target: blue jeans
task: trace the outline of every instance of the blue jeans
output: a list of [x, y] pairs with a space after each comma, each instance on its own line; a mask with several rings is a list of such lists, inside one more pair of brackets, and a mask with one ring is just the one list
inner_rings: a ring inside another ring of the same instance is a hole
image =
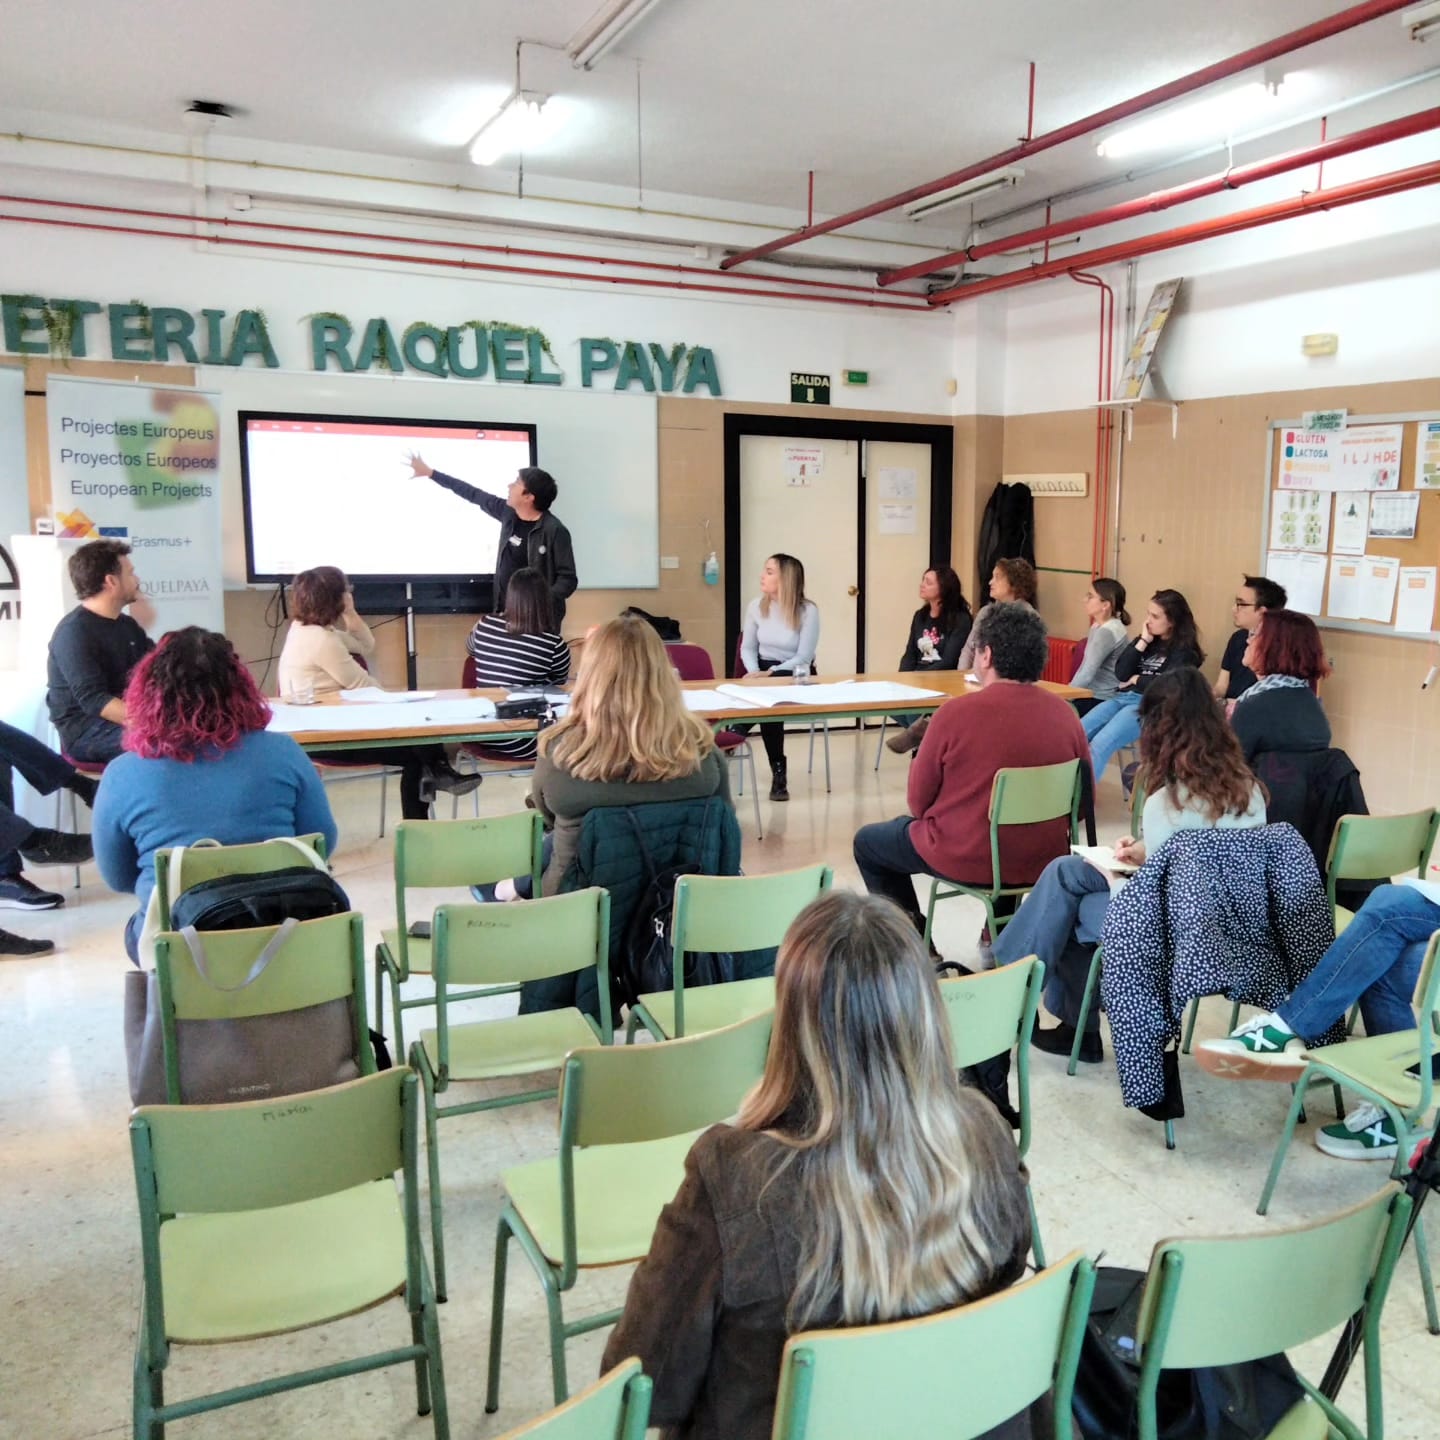
[[1296, 1034], [1307, 1040], [1318, 1037], [1343, 1018], [1358, 998], [1367, 1036], [1373, 1036], [1416, 1028], [1411, 1000], [1428, 940], [1440, 927], [1440, 907], [1410, 886], [1386, 885], [1374, 891], [1313, 970], [1276, 1012]]
[[1138, 692], [1131, 691], [1120, 694], [1090, 709], [1082, 718], [1082, 726], [1090, 744], [1093, 776], [1097, 786], [1111, 758], [1119, 750], [1135, 743], [1140, 733], [1139, 706], [1141, 697]]
[[[1088, 959], [1099, 942], [1111, 895], [1108, 880], [1100, 871], [1078, 856], [1068, 855], [1049, 862], [1032, 890], [994, 942], [993, 949], [997, 965], [1009, 964], [1033, 954], [1046, 966], [1045, 1003], [1049, 1011], [1067, 1024], [1075, 1025], [1088, 973]], [[1092, 1007], [1086, 1029], [1099, 1030], [1099, 1007]]]

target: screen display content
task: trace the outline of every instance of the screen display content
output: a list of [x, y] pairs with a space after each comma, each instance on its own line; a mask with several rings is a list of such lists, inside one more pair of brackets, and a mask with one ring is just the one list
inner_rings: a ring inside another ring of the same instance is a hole
[[276, 582], [319, 564], [339, 566], [351, 579], [466, 579], [493, 574], [500, 522], [428, 479], [413, 476], [407, 457], [416, 452], [431, 466], [503, 499], [518, 470], [536, 464], [536, 426], [527, 424], [239, 412], [248, 579], [255, 583]]

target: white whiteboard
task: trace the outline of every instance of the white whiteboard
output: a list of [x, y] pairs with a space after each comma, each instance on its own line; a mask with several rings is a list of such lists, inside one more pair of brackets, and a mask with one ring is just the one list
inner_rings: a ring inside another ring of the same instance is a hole
[[[560, 489], [554, 512], [572, 532], [580, 589], [659, 587], [659, 513], [656, 400], [653, 395], [563, 390], [557, 387], [479, 384], [398, 377], [200, 366], [196, 385], [220, 393], [222, 432], [221, 464], [224, 580], [227, 588], [244, 588], [246, 573], [237, 412], [244, 409], [413, 418], [533, 423], [538, 427], [538, 464], [553, 475]], [[456, 524], [480, 526], [484, 516], [456, 498]], [[490, 573], [495, 556], [477, 557], [476, 573]], [[417, 483], [403, 470], [396, 478], [397, 492]]]

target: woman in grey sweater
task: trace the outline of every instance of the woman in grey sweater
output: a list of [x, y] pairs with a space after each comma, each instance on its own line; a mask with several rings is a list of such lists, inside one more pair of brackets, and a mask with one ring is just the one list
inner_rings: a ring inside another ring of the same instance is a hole
[[1086, 594], [1084, 604], [1089, 625], [1081, 664], [1071, 679], [1070, 684], [1092, 691], [1091, 698], [1074, 701], [1078, 713], [1082, 715], [1102, 701], [1113, 697], [1117, 692], [1119, 683], [1115, 673], [1116, 658], [1128, 639], [1127, 628], [1131, 618], [1126, 607], [1126, 590], [1118, 580], [1102, 577], [1094, 579]]

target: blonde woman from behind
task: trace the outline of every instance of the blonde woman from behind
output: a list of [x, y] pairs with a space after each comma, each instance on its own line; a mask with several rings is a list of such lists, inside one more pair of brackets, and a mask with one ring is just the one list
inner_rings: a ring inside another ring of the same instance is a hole
[[[604, 1367], [637, 1355], [655, 1384], [651, 1423], [695, 1440], [766, 1440], [770, 1436], [783, 1348], [789, 1335], [808, 1328], [863, 1325], [931, 1314], [1005, 1289], [1022, 1276], [1031, 1235], [1023, 1170], [1010, 1131], [987, 1099], [958, 1081], [949, 1028], [926, 951], [906, 916], [888, 900], [836, 889], [811, 904], [794, 921], [779, 952], [774, 1029], [763, 1079], [743, 1103], [736, 1124], [712, 1127], [690, 1149], [682, 1188], [660, 1218], [650, 1251], [632, 1279], [625, 1311], [605, 1350]], [[1027, 1411], [989, 1434], [1019, 1440], [1041, 1433]]]

